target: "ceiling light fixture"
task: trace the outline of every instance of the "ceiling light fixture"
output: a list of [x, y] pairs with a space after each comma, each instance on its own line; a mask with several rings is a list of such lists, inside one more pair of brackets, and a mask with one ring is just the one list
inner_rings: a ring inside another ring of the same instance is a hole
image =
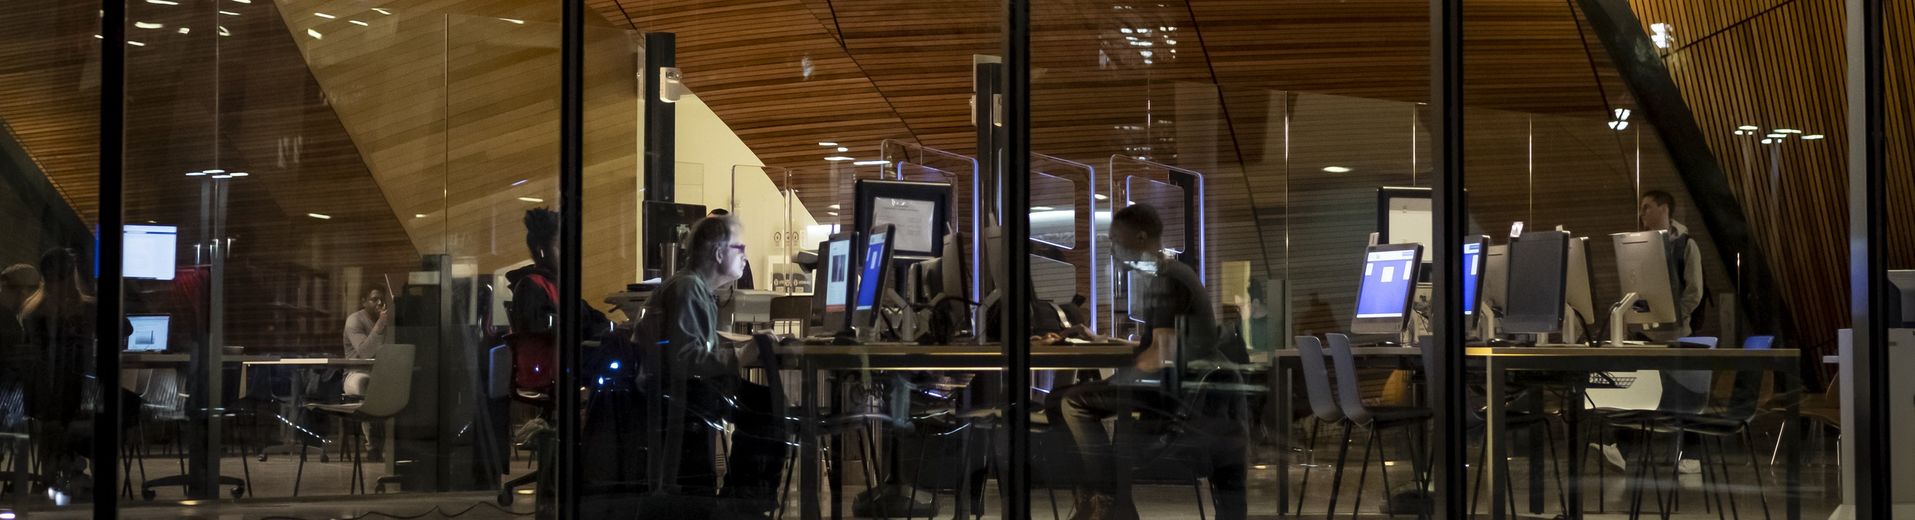
[[1802, 136], [1802, 139], [1807, 140], [1821, 140], [1825, 138], [1825, 136], [1821, 134], [1810, 134]]
[[1055, 209], [1049, 206], [1034, 206], [1029, 209], [1032, 211], [1051, 211]]
[[888, 165], [890, 161], [882, 160], [868, 160], [864, 161], [856, 161], [852, 164], [859, 166], [879, 166]]
[[425, 214], [415, 214], [414, 217], [417, 218], [425, 218], [429, 215]]
[[508, 18], [500, 18], [500, 20], [505, 21], [511, 23], [522, 25], [526, 23], [524, 20]]
[[309, 29], [305, 32], [310, 36], [315, 39], [323, 39], [323, 35], [319, 32], [313, 29]]
[[1787, 136], [1787, 134], [1779, 133], [1769, 133], [1766, 137], [1773, 139], [1785, 139]]
[[233, 176], [229, 174], [215, 174], [210, 177], [216, 179], [229, 179]]
[[1328, 173], [1346, 173], [1352, 171], [1352, 169], [1347, 167], [1339, 166], [1326, 166], [1321, 170]]
[[836, 162], [849, 161], [853, 161], [855, 158], [844, 156], [828, 156], [823, 158], [825, 159], [823, 160]]
[[841, 152], [848, 152], [850, 148], [846, 147], [841, 146], [837, 147], [836, 146], [836, 151]]
[[349, 20], [349, 24], [350, 23], [364, 27], [369, 27], [370, 25], [369, 23], [354, 19], [356, 20]]
[[545, 201], [541, 198], [531, 197], [518, 197], [518, 200], [531, 203], [541, 203]]
[[151, 22], [137, 21], [133, 24], [136, 28], [145, 29], [159, 29], [164, 27], [163, 23]]
[[219, 13], [223, 15], [232, 16], [240, 16], [241, 14], [237, 12], [222, 10], [219, 11]]
[[383, 8], [372, 8], [371, 10], [379, 13], [383, 15], [392, 15], [391, 11]]
[[146, 0], [148, 3], [160, 5], [167, 5], [176, 6], [180, 4], [175, 1], [169, 0]]
[[314, 12], [314, 15], [326, 19], [336, 19], [337, 17], [333, 15], [327, 13], [321, 12]]
[[522, 185], [528, 182], [530, 179], [521, 179], [510, 184], [514, 187]]
[[834, 147], [838, 146], [838, 143], [834, 142], [819, 142], [818, 145], [822, 147]]
[[324, 220], [328, 220], [332, 218], [331, 216], [325, 214], [315, 213], [308, 213], [307, 216], [317, 219]]
[[1109, 196], [1102, 194], [1094, 194], [1094, 199], [1099, 201], [1108, 200]]
[[1739, 130], [1748, 131], [1755, 131], [1759, 129], [1759, 127], [1752, 125], [1742, 125], [1736, 128]]
[[186, 27], [180, 27], [177, 31], [178, 34], [190, 34], [190, 28]]
[[1774, 133], [1791, 134], [1799, 134], [1803, 133], [1802, 131], [1797, 129], [1784, 128], [1774, 129]]
[[126, 43], [129, 45], [139, 47], [143, 47], [147, 45], [143, 42], [135, 41], [130, 41], [130, 40]]
[[827, 209], [836, 210], [841, 208], [841, 204], [832, 204], [827, 207]]
[[234, 178], [242, 177], [246, 177], [250, 175], [248, 172], [234, 172], [228, 175], [231, 177], [236, 177]]
[[1778, 140], [1771, 138], [1766, 138], [1761, 141], [1762, 144], [1773, 144]]
[[191, 177], [205, 176], [207, 173], [203, 171], [195, 171], [193, 172], [188, 172], [184, 175]]

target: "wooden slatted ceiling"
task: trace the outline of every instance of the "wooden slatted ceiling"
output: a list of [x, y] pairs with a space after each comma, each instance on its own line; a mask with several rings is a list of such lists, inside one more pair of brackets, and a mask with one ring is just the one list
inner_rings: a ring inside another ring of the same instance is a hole
[[[489, 273], [526, 259], [521, 220], [524, 209], [556, 206], [558, 77], [556, 7], [513, 0], [366, 3], [354, 1], [311, 0], [281, 3], [283, 24], [298, 46], [378, 185], [392, 204], [382, 210], [384, 219], [403, 224], [416, 252], [449, 254], [476, 261], [480, 273]], [[585, 292], [593, 296], [618, 290], [636, 277], [637, 163], [636, 42], [600, 19], [587, 32], [585, 235], [599, 238], [582, 244]]]
[[[1846, 101], [1844, 80], [1843, 5], [1839, 0], [1796, 0], [1766, 3], [1767, 8], [1742, 10], [1743, 17], [1723, 16], [1719, 3], [1675, 0], [1637, 0], [1630, 3], [1644, 23], [1668, 22], [1679, 29], [1675, 48], [1665, 53], [1664, 60], [1721, 164], [1731, 188], [1746, 209], [1755, 238], [1774, 264], [1782, 297], [1787, 298], [1806, 345], [1831, 345], [1837, 329], [1847, 326], [1847, 214]], [[1764, 134], [1781, 127], [1826, 136], [1824, 140], [1806, 141], [1794, 134], [1777, 145], [1760, 144]], [[1891, 198], [1903, 207], [1915, 202], [1915, 192], [1904, 178]], [[1733, 132], [1740, 125], [1759, 126], [1758, 136], [1734, 136]], [[1911, 244], [1908, 226], [1901, 226], [1893, 244]], [[1904, 246], [1892, 254], [1906, 268], [1912, 255]], [[1890, 128], [1909, 126], [1905, 111], [1889, 123]]]
[[98, 43], [90, 35], [97, 33], [98, 19], [91, 6], [45, 0], [9, 3], [6, 15], [0, 21], [0, 90], [9, 93], [0, 97], [0, 121], [30, 153], [32, 159], [84, 220], [92, 222], [97, 213], [98, 189], [98, 79], [89, 81], [86, 66], [98, 57]]
[[[1889, 206], [1889, 234], [1892, 244], [1915, 244], [1915, 0], [1890, 0], [1884, 3], [1885, 21], [1885, 82], [1887, 168], [1891, 202]], [[1915, 269], [1915, 246], [1889, 250], [1890, 269]]]

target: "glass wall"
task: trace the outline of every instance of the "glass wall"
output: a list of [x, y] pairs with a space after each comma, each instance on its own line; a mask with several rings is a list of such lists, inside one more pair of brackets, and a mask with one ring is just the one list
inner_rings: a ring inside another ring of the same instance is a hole
[[[1909, 223], [1915, 216], [1915, 209], [1904, 202], [1915, 189], [1915, 111], [1904, 101], [1915, 92], [1915, 21], [1915, 2], [1892, 0], [1883, 2], [1884, 72], [1884, 116], [1887, 196], [1885, 231], [1888, 241], [1884, 245], [1889, 281], [1895, 288], [1885, 296], [1896, 304], [1888, 306], [1885, 318], [1889, 332], [1890, 355], [1888, 360], [1891, 373], [1915, 359], [1902, 352], [1906, 345], [1915, 344], [1915, 324], [1906, 317], [1915, 310], [1915, 305], [1902, 299], [1903, 291], [1915, 290], [1915, 227]], [[1915, 515], [1915, 477], [1903, 471], [1891, 475], [1892, 515]], [[1890, 428], [1906, 425], [1915, 417], [1915, 411], [1891, 399]], [[1901, 468], [1900, 462], [1915, 456], [1908, 443], [1890, 441], [1890, 467]], [[1891, 377], [1888, 392], [1892, 395], [1907, 395], [1912, 389], [1906, 381]], [[1854, 392], [1852, 384], [1836, 389]], [[1840, 460], [1853, 460], [1847, 455]]]
[[0, 159], [0, 222], [7, 230], [0, 253], [0, 379], [0, 471], [5, 471], [4, 494], [0, 494], [0, 515], [29, 510], [87, 511], [95, 489], [113, 489], [113, 483], [95, 484], [89, 478], [93, 432], [100, 411], [101, 389], [93, 383], [96, 328], [91, 298], [96, 292], [92, 230], [100, 215], [98, 122], [100, 118], [100, 21], [91, 6], [37, 0], [9, 7], [3, 21], [6, 36], [0, 36], [0, 57], [8, 63], [0, 81]]

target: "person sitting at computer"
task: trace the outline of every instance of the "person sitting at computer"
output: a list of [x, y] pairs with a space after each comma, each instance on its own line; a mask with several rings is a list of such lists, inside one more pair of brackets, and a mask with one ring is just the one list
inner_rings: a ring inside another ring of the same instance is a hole
[[[544, 378], [544, 387], [517, 389], [549, 395], [556, 390], [555, 370], [558, 359], [558, 307], [560, 303], [557, 285], [560, 255], [559, 232], [559, 214], [547, 208], [535, 208], [526, 211], [523, 220], [526, 231], [525, 238], [532, 264], [506, 273], [512, 299], [507, 303], [507, 322], [510, 330], [505, 339], [513, 352], [515, 386], [523, 380]], [[570, 304], [578, 306], [579, 320], [578, 339], [593, 339], [611, 331], [610, 322], [605, 315], [581, 299]], [[517, 437], [521, 443], [533, 443], [542, 451], [541, 460], [549, 460], [550, 439], [554, 429], [548, 422], [551, 418], [542, 416], [528, 421], [520, 429]], [[555, 490], [551, 476], [555, 471], [540, 471], [537, 501], [541, 512], [551, 509]], [[548, 408], [541, 410], [542, 415], [554, 411]], [[534, 374], [522, 379], [521, 374]]]
[[[361, 300], [361, 309], [348, 316], [343, 330], [344, 358], [362, 360], [374, 359], [381, 348], [390, 342], [391, 318], [386, 291], [381, 287], [374, 287], [367, 290]], [[374, 426], [373, 421], [362, 421], [360, 425], [369, 461], [383, 463], [383, 428]], [[363, 368], [350, 368], [345, 370], [343, 382], [343, 395], [352, 398], [364, 398], [364, 392], [371, 378], [369, 369]]]
[[[1078, 492], [1073, 520], [1130, 520], [1139, 516], [1129, 497], [1129, 456], [1119, 447], [1132, 448], [1141, 434], [1128, 416], [1135, 411], [1172, 415], [1183, 406], [1176, 395], [1166, 391], [1163, 383], [1167, 369], [1177, 369], [1175, 361], [1222, 360], [1216, 348], [1216, 325], [1210, 299], [1196, 272], [1186, 264], [1166, 256], [1163, 252], [1163, 223], [1154, 207], [1139, 204], [1120, 209], [1111, 218], [1110, 234], [1116, 259], [1125, 267], [1153, 273], [1144, 304], [1145, 330], [1132, 363], [1105, 380], [1075, 385], [1060, 391], [1052, 416], [1066, 425], [1080, 450], [1087, 486]], [[1227, 443], [1212, 443], [1213, 456], [1226, 460], [1235, 451], [1237, 461], [1223, 460], [1211, 481], [1219, 520], [1243, 519], [1245, 512], [1241, 449], [1231, 450]], [[1102, 421], [1112, 417], [1119, 417], [1115, 440]]]
[[738, 353], [721, 339], [714, 289], [734, 282], [744, 275], [745, 253], [742, 224], [728, 215], [703, 218], [693, 226], [683, 246], [688, 263], [659, 287], [647, 303], [646, 319], [664, 345], [670, 370], [689, 377], [685, 399], [688, 417], [676, 475], [683, 491], [695, 495], [713, 495], [719, 487], [711, 462], [709, 421], [722, 418], [736, 425], [723, 488], [727, 497], [744, 500], [743, 506], [754, 512], [769, 511], [775, 504], [776, 490], [786, 451], [783, 420], [774, 413], [770, 388], [740, 379]]
[[[729, 288], [738, 289], [750, 290], [754, 289], [754, 279], [750, 262], [747, 257], [742, 260], [744, 266], [742, 274]], [[722, 217], [729, 216], [730, 212], [722, 207], [710, 210], [707, 217]]]

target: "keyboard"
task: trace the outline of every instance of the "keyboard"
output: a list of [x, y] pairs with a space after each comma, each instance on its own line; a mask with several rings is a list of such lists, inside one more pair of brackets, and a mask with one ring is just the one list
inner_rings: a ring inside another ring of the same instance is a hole
[[1620, 376], [1605, 372], [1599, 372], [1597, 373], [1590, 373], [1588, 381], [1588, 388], [1601, 388], [1624, 389], [1631, 387], [1637, 381], [1637, 376]]

